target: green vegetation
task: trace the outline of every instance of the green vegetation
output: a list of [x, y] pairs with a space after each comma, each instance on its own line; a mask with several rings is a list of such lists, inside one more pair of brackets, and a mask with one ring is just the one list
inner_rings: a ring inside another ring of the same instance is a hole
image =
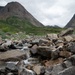
[[57, 28], [43, 27], [36, 27], [32, 25], [29, 21], [25, 19], [26, 20], [22, 20], [18, 18], [13, 16], [13, 17], [8, 18], [5, 20], [0, 20], [0, 35], [1, 35], [5, 38], [7, 37], [5, 35], [9, 33], [10, 34], [12, 34], [21, 32], [25, 33], [24, 32], [27, 34], [40, 35], [44, 35], [48, 33], [58, 33], [63, 29], [61, 28]]

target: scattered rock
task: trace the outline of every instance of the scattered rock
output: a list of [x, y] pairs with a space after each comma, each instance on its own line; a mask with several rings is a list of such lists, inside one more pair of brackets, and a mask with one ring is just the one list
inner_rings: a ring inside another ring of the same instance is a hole
[[75, 64], [75, 36], [71, 33], [73, 33], [73, 29], [72, 28], [68, 28], [70, 29], [65, 30], [58, 35], [56, 34], [47, 34], [47, 36], [43, 37], [35, 36], [22, 40], [7, 40], [7, 39], [3, 41], [1, 38], [2, 43], [1, 41], [0, 43], [0, 75], [74, 75], [75, 67], [74, 68]]

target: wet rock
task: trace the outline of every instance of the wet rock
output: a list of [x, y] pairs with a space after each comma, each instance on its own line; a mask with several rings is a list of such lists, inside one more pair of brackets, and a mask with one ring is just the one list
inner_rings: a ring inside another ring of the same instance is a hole
[[26, 56], [25, 52], [18, 50], [10, 50], [12, 51], [0, 52], [0, 60], [3, 61], [16, 61], [21, 60], [26, 58]]
[[60, 37], [65, 36], [72, 34], [74, 30], [72, 29], [74, 28], [69, 28], [65, 30], [60, 33], [59, 36], [62, 36]]
[[30, 51], [28, 47], [29, 46], [24, 46], [21, 50], [25, 52], [26, 56], [26, 58], [29, 58], [31, 56]]
[[24, 59], [25, 64], [38, 64], [39, 63], [39, 59], [35, 58], [29, 58], [25, 60]]
[[26, 68], [25, 69], [25, 65], [24, 61], [21, 61], [17, 63], [18, 71], [18, 75], [35, 75], [35, 73], [33, 71]]
[[52, 52], [49, 47], [45, 46], [39, 46], [37, 49], [39, 55], [46, 57], [51, 58], [51, 52]]
[[20, 73], [20, 75], [35, 75], [35, 73], [31, 70], [29, 70], [25, 68], [23, 68], [23, 69]]
[[59, 70], [59, 73], [56, 75], [75, 75], [75, 67], [73, 66], [71, 67], [70, 67], [60, 72]]

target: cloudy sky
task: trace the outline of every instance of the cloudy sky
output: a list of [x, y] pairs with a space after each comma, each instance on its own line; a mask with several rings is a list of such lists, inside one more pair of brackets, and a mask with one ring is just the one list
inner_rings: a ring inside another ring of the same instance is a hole
[[34, 17], [45, 25], [57, 25], [63, 27], [65, 26], [75, 13], [75, 0], [0, 0], [0, 6], [4, 6], [5, 5], [9, 2], [14, 1], [16, 1], [22, 4]]

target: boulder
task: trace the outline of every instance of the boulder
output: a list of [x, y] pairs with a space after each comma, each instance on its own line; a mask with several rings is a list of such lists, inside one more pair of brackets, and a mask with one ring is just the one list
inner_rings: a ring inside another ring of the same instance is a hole
[[12, 63], [6, 63], [6, 68], [12, 71], [16, 71], [17, 70], [18, 71], [17, 67], [14, 63], [10, 62]]
[[72, 54], [72, 53], [65, 50], [59, 52], [59, 56], [67, 58], [71, 56]]
[[45, 70], [45, 68], [43, 66], [37, 65], [33, 67], [34, 72], [38, 75], [39, 75], [42, 74], [40, 75], [44, 74]]
[[39, 59], [35, 58], [31, 58], [33, 57], [29, 58], [25, 60], [24, 61], [25, 64], [38, 64], [39, 63]]
[[35, 73], [33, 71], [26, 68], [25, 69], [25, 64], [23, 60], [21, 61], [19, 61], [16, 66], [18, 67], [18, 75], [35, 75]]
[[73, 39], [69, 34], [68, 36], [64, 36], [64, 40], [68, 42], [72, 41]]
[[72, 64], [69, 60], [65, 60], [67, 61], [64, 61], [64, 63], [66, 66], [68, 68], [72, 66]]
[[35, 73], [31, 70], [24, 68], [22, 70], [18, 75], [35, 75]]
[[72, 56], [67, 59], [73, 64], [71, 65], [75, 66], [75, 55], [72, 55]]
[[55, 75], [75, 75], [75, 66], [71, 66], [73, 67], [70, 67], [62, 71], [59, 71], [58, 74]]
[[58, 38], [57, 34], [47, 34], [46, 37], [51, 40], [54, 39], [58, 39]]
[[58, 65], [53, 66], [53, 68], [51, 72], [52, 75], [54, 75], [59, 74], [57, 73], [61, 71], [64, 70], [63, 66], [60, 64], [56, 64]]
[[64, 30], [60, 33], [59, 34], [60, 37], [70, 35], [72, 34], [74, 30], [72, 29], [74, 28], [69, 28], [65, 30]]
[[75, 53], [75, 42], [72, 42], [68, 43], [68, 45], [67, 50], [73, 53]]
[[26, 58], [26, 55], [24, 51], [16, 50], [10, 50], [12, 51], [0, 52], [0, 60], [3, 61], [16, 61], [21, 60]]
[[35, 43], [35, 46], [34, 44], [30, 50], [32, 54], [36, 54], [37, 53], [37, 49], [38, 47]]
[[59, 58], [60, 51], [64, 49], [62, 48], [64, 47], [60, 46], [58, 47], [53, 50], [52, 49], [51, 55], [51, 59], [55, 59]]
[[45, 39], [40, 39], [39, 41], [39, 45], [49, 45], [50, 43], [50, 41]]
[[51, 58], [51, 54], [52, 50], [51, 52], [50, 47], [44, 46], [39, 46], [37, 49], [39, 55], [46, 57]]
[[47, 60], [43, 61], [43, 63], [45, 67], [49, 67], [59, 64], [63, 63], [64, 59], [63, 61], [63, 58], [59, 58], [55, 60], [48, 60], [50, 61]]
[[46, 70], [46, 71], [45, 75], [57, 75], [58, 73], [59, 72], [64, 70], [64, 69], [61, 64], [56, 64], [58, 65], [55, 65], [51, 68]]

